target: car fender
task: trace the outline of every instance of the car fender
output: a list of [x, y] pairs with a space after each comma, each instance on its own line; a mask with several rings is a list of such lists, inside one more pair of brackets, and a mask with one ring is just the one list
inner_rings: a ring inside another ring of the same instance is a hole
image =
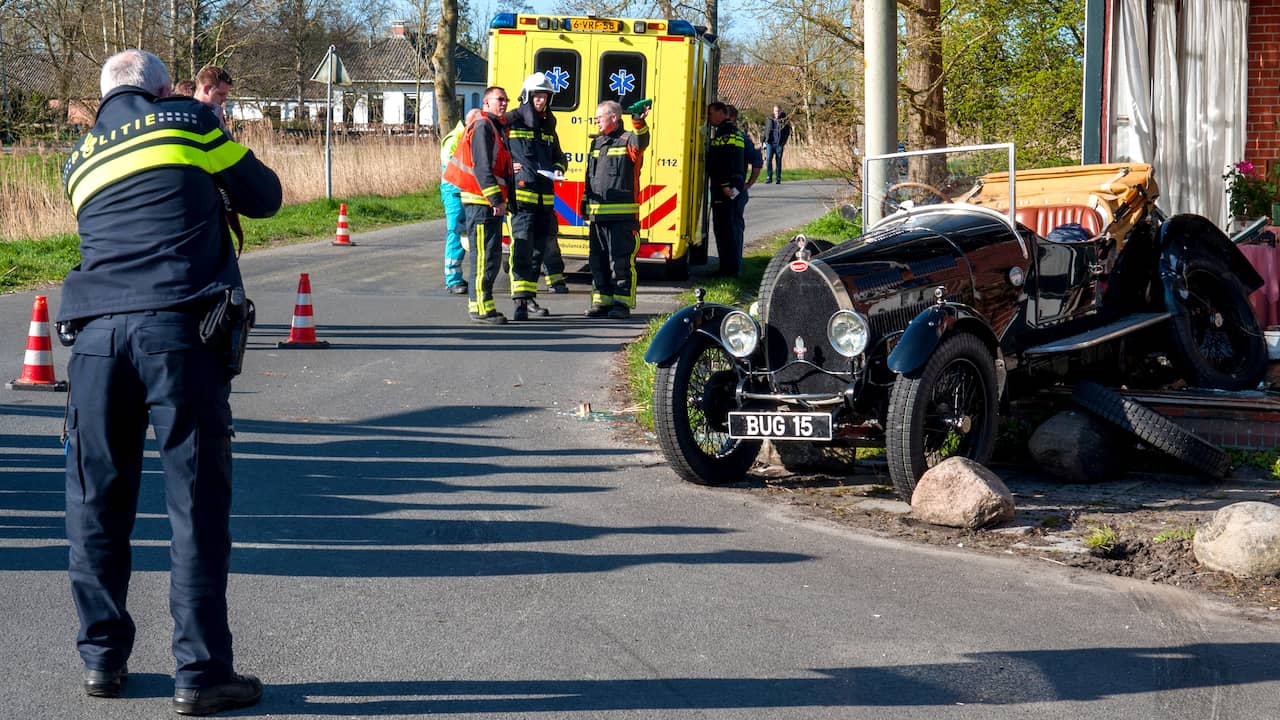
[[1174, 215], [1161, 226], [1159, 241], [1161, 252], [1161, 275], [1167, 292], [1172, 292], [1177, 272], [1190, 256], [1205, 255], [1223, 260], [1251, 293], [1263, 285], [1263, 279], [1236, 245], [1232, 243], [1225, 233], [1206, 218], [1193, 214]]
[[996, 344], [995, 335], [986, 320], [973, 308], [959, 303], [944, 303], [931, 306], [918, 314], [909, 324], [887, 359], [887, 367], [895, 373], [906, 374], [922, 368], [943, 338], [962, 327], [967, 331], [974, 332], [993, 349]]
[[691, 336], [699, 330], [719, 339], [720, 323], [727, 314], [738, 309], [730, 306], [710, 303], [704, 303], [699, 305], [688, 306], [671, 315], [654, 336], [644, 357], [646, 362], [661, 365], [669, 361], [677, 355]]

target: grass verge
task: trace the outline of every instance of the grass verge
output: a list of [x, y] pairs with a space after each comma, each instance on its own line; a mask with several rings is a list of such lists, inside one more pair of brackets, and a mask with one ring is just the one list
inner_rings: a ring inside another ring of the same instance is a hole
[[[44, 238], [0, 242], [0, 292], [10, 292], [44, 286], [61, 281], [68, 271], [80, 261], [79, 238], [73, 233]], [[309, 241], [334, 236], [340, 201], [322, 199], [284, 207], [274, 217], [263, 219], [243, 219], [246, 250], [288, 243]], [[359, 196], [345, 200], [352, 231], [357, 233], [384, 227], [425, 221], [444, 217], [437, 186], [430, 186], [422, 191], [393, 197]]]
[[[787, 233], [773, 237], [757, 248], [746, 252], [743, 259], [741, 276], [737, 278], [708, 278], [697, 286], [706, 289], [705, 302], [744, 307], [755, 299], [764, 270], [771, 258], [795, 233]], [[644, 361], [644, 356], [654, 336], [670, 315], [662, 315], [652, 319], [643, 335], [624, 349], [626, 381], [631, 407], [636, 408], [636, 421], [647, 429], [653, 429], [652, 403], [655, 366]], [[810, 237], [839, 242], [859, 234], [859, 225], [846, 222], [837, 212], [833, 211], [795, 231]], [[676, 299], [682, 306], [694, 303], [694, 289], [678, 294]]]

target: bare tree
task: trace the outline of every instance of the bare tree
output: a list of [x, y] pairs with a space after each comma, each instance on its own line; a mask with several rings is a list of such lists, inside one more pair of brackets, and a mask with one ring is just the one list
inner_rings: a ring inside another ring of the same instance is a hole
[[437, 26], [436, 41], [432, 59], [434, 70], [434, 93], [437, 109], [437, 127], [443, 132], [455, 125], [459, 117], [459, 111], [454, 100], [455, 95], [456, 65], [455, 57], [458, 31], [458, 0], [440, 0], [440, 18]]

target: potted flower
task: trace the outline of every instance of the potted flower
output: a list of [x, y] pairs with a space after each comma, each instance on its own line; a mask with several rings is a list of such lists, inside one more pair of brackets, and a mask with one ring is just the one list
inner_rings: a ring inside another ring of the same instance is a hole
[[1263, 175], [1254, 164], [1246, 160], [1242, 160], [1231, 165], [1223, 176], [1229, 199], [1229, 208], [1233, 217], [1252, 219], [1270, 214], [1277, 195], [1276, 169], [1280, 167], [1278, 163], [1270, 175]]

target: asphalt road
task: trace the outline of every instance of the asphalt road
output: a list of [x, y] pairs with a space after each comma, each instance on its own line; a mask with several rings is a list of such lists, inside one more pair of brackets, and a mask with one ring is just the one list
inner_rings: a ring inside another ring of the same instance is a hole
[[[619, 431], [614, 354], [654, 313], [670, 307], [673, 284], [642, 283], [639, 311], [628, 323], [583, 319], [588, 289], [579, 279], [571, 295], [544, 297], [555, 316], [498, 328], [468, 323], [462, 301], [440, 288], [440, 222], [363, 234], [352, 217], [357, 246], [304, 245], [253, 253], [243, 261], [261, 320], [232, 400], [237, 419], [233, 573], [230, 596], [239, 667], [268, 683], [264, 703], [238, 715], [283, 717], [670, 718], [1072, 718], [1259, 718], [1280, 716], [1280, 629], [1175, 589], [1082, 573], [1048, 563], [977, 556], [877, 539], [758, 502], [740, 491], [695, 487], [675, 479], [653, 447]], [[164, 718], [171, 689], [165, 516], [159, 482], [145, 482], [135, 546], [131, 604], [139, 630], [127, 700], [90, 700], [81, 694], [62, 525], [61, 394], [0, 392], [0, 718]], [[754, 231], [782, 229], [817, 214], [833, 187], [819, 182], [761, 187], [749, 207]], [[33, 292], [0, 297], [0, 374], [18, 376]], [[310, 273], [319, 335], [333, 344], [328, 350], [283, 350], [299, 272]], [[55, 347], [56, 372], [65, 378], [66, 350]], [[148, 481], [160, 473], [153, 452], [147, 464]]]

